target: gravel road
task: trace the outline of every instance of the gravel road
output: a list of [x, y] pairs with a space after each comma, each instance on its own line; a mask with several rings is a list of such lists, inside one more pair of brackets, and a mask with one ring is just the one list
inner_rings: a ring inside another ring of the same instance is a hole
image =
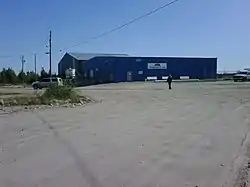
[[92, 86], [78, 89], [83, 93], [95, 98], [100, 102], [83, 107], [50, 109], [16, 113], [0, 116], [0, 187], [7, 187], [183, 187], [196, 187], [219, 187], [228, 184], [236, 177], [231, 175], [236, 161], [239, 157], [249, 131], [250, 117], [250, 83], [218, 83], [177, 83], [173, 85], [173, 90], [167, 90], [167, 83], [127, 83]]

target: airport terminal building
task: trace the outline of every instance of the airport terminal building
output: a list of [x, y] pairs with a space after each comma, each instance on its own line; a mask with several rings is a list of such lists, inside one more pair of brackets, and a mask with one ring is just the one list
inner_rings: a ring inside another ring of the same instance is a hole
[[157, 77], [157, 79], [161, 79], [171, 74], [174, 79], [179, 79], [182, 77], [188, 77], [191, 79], [211, 79], [216, 78], [217, 70], [217, 58], [186, 57], [137, 57], [131, 56], [124, 54], [105, 54], [83, 53], [65, 53], [58, 65], [58, 70], [59, 76], [65, 77], [65, 71], [70, 68], [75, 69], [77, 77], [83, 80], [91, 80], [97, 83], [112, 82], [140, 81], [144, 81], [148, 77]]

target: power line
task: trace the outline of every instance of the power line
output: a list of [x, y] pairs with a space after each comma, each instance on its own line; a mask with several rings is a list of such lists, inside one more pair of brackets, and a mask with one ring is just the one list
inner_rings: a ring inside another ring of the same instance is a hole
[[[67, 47], [61, 49], [60, 51], [63, 51], [67, 49], [79, 46], [83, 44], [89, 43], [93, 40], [95, 40], [105, 36], [111, 33], [121, 29], [144, 18], [165, 8], [166, 8], [171, 5], [181, 0], [174, 0], [170, 2], [161, 6], [136, 18], [131, 20], [130, 21], [112, 29], [102, 33], [89, 39], [89, 40], [84, 41], [74, 45]], [[13, 58], [17, 56], [15, 55], [0, 55], [0, 59], [11, 58]], [[49, 54], [52, 52], [50, 51], [45, 54]]]
[[12, 55], [0, 55], [0, 59], [11, 58], [17, 57], [17, 54], [16, 56]]
[[76, 44], [69, 47], [66, 47], [60, 50], [61, 51], [63, 51], [67, 49], [79, 46], [83, 44], [88, 43], [93, 40], [100, 38], [111, 33], [121, 29], [127, 26], [144, 18], [165, 8], [179, 1], [180, 0], [174, 0], [157, 8], [151, 11], [136, 18], [128, 22], [117, 27], [102, 33], [89, 39], [89, 40], [81, 42], [81, 43]]
[[[14, 58], [16, 58], [20, 57], [23, 53], [20, 55], [20, 53], [15, 55], [14, 54], [12, 55], [0, 55], [0, 59]], [[32, 53], [24, 53], [27, 54], [34, 54]]]
[[[51, 70], [51, 61], [52, 61], [50, 53], [51, 53], [51, 46], [52, 48], [51, 43], [51, 32], [50, 30], [49, 37], [49, 45], [46, 45], [47, 48], [49, 48], [49, 51], [44, 54], [47, 54], [49, 55], [49, 62], [50, 60], [49, 65]], [[0, 60], [3, 59], [11, 58], [15, 58], [20, 57], [20, 54], [15, 55], [13, 54], [11, 55], [0, 55]], [[34, 55], [34, 53], [26, 52], [25, 53], [25, 54], [32, 55]], [[40, 53], [38, 53], [39, 54], [43, 54], [42, 52]], [[37, 55], [37, 52], [36, 54]]]

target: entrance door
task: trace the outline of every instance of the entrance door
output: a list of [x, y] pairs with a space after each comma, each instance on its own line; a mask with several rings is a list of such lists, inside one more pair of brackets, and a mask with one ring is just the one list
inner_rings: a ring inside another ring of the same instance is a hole
[[132, 72], [130, 71], [128, 72], [127, 73], [127, 81], [132, 81]]
[[112, 82], [113, 82], [113, 74], [109, 74], [109, 81]]

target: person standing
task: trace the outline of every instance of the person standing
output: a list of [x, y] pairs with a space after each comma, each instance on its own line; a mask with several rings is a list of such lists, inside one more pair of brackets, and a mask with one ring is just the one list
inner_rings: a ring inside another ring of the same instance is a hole
[[172, 77], [170, 73], [167, 79], [168, 85], [170, 90], [171, 89], [172, 89], [171, 83], [172, 85]]

